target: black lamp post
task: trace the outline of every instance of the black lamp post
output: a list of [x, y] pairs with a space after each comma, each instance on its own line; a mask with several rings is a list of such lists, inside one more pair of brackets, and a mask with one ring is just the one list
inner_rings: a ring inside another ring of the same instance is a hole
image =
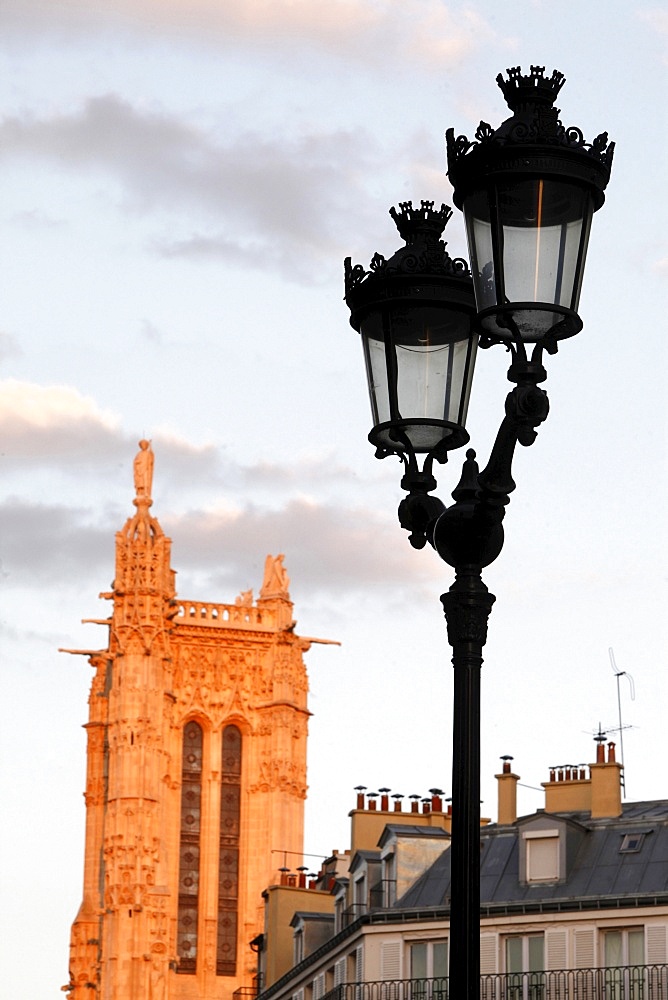
[[[565, 78], [557, 71], [546, 78], [543, 67], [532, 67], [528, 76], [515, 67], [496, 79], [513, 114], [496, 131], [482, 121], [473, 140], [447, 132], [448, 173], [466, 222], [472, 277], [464, 260], [451, 260], [440, 237], [451, 211], [423, 201], [420, 210], [407, 203], [391, 211], [406, 245], [387, 261], [376, 253], [369, 271], [345, 261], [345, 293], [353, 327], [362, 334], [374, 425], [369, 437], [380, 459], [395, 453], [405, 465], [401, 486], [409, 493], [399, 506], [399, 520], [417, 549], [429, 541], [444, 561], [455, 569], [455, 582], [442, 598], [453, 655], [454, 687], [450, 961], [450, 995], [456, 1000], [477, 1000], [479, 993], [480, 670], [489, 614], [494, 600], [480, 574], [499, 554], [503, 545], [503, 516], [515, 485], [510, 472], [516, 443], [531, 445], [549, 409], [547, 395], [538, 385], [547, 378], [541, 354], [557, 352], [558, 341], [576, 334], [583, 327], [577, 312], [592, 214], [603, 204], [614, 149], [605, 132], [588, 144], [578, 128], [564, 128], [553, 105]], [[465, 420], [477, 346], [506, 345], [512, 356], [507, 378], [516, 385], [506, 398], [504, 415], [486, 468], [480, 473], [473, 450], [469, 450], [449, 508], [434, 496], [433, 460], [444, 463], [449, 451], [468, 442]], [[416, 456], [425, 455], [421, 470]]]

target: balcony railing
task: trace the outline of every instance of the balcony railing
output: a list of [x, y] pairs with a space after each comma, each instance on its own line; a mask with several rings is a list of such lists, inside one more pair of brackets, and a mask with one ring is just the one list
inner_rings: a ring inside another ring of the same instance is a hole
[[[668, 1000], [668, 964], [610, 968], [578, 969], [536, 972], [483, 975], [480, 981], [480, 1000]], [[323, 995], [319, 1000], [448, 1000], [448, 978], [395, 980], [341, 984]]]

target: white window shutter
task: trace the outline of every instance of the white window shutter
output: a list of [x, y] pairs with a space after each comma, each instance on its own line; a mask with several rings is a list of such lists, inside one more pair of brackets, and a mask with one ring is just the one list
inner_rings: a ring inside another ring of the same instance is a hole
[[292, 994], [292, 1000], [304, 1000], [304, 989], [302, 988]]
[[394, 941], [381, 943], [381, 980], [397, 980], [401, 978], [401, 941]]
[[594, 932], [594, 928], [574, 930], [574, 964], [576, 969], [592, 968], [596, 965], [594, 951], [595, 947]]
[[334, 966], [334, 980], [333, 985], [336, 987], [344, 983], [346, 976], [346, 958], [344, 957], [336, 962]]
[[650, 925], [645, 927], [646, 935], [647, 964], [662, 964], [668, 961], [666, 942], [666, 927], [661, 925], [655, 926]]
[[364, 978], [363, 946], [359, 946], [355, 951], [355, 982], [363, 982]]
[[567, 957], [567, 936], [565, 930], [547, 930], [545, 933], [545, 941], [546, 961], [545, 968], [548, 970], [562, 970], [568, 968]]
[[312, 994], [313, 1000], [321, 1000], [325, 992], [325, 973], [320, 973], [315, 977], [313, 981]]
[[481, 975], [487, 975], [497, 973], [496, 961], [497, 949], [497, 936], [494, 934], [481, 934], [480, 939], [480, 969]]

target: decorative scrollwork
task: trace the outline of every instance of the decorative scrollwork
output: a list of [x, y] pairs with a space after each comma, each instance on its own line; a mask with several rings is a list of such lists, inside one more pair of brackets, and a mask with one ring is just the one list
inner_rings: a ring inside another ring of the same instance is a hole
[[[456, 160], [460, 158], [466, 154], [470, 148], [474, 146], [475, 142], [471, 141], [464, 134], [455, 137], [453, 129], [448, 129], [446, 133], [446, 139], [448, 158]], [[479, 128], [486, 123], [481, 122]]]
[[563, 129], [563, 138], [565, 143], [583, 148], [585, 147], [585, 142], [583, 132], [577, 127], [573, 126]]
[[[481, 143], [491, 140], [494, 134], [494, 131], [491, 125], [481, 120], [475, 134], [475, 139]], [[458, 139], [463, 139], [466, 137], [462, 136]]]
[[391, 208], [390, 213], [407, 245], [401, 248], [388, 259], [376, 252], [373, 256], [367, 272], [362, 265], [352, 266], [350, 257], [344, 260], [345, 291], [347, 299], [365, 279], [390, 278], [396, 275], [449, 275], [457, 277], [467, 277], [470, 273], [467, 262], [462, 258], [453, 261], [446, 249], [446, 244], [440, 237], [452, 214], [452, 208], [443, 204], [436, 211], [433, 201], [422, 200], [419, 208], [414, 208], [411, 201], [400, 203], [398, 208]]
[[599, 158], [605, 163], [610, 165], [612, 160], [614, 149], [614, 143], [609, 143], [608, 132], [602, 132], [592, 142], [590, 147], [591, 153]]
[[353, 266], [349, 256], [344, 261], [344, 276], [346, 295], [352, 290], [358, 286], [364, 278], [366, 274], [364, 267], [359, 264]]
[[536, 122], [530, 123], [523, 121], [517, 121], [512, 125], [506, 138], [506, 142], [512, 142], [523, 143], [532, 141], [538, 137], [538, 128]]
[[563, 74], [556, 70], [548, 77], [543, 66], [531, 66], [529, 75], [523, 75], [519, 66], [507, 69], [508, 79], [499, 74], [497, 81], [514, 116], [495, 131], [488, 123], [481, 121], [471, 142], [465, 135], [455, 136], [453, 129], [449, 129], [446, 135], [449, 176], [457, 190], [459, 164], [471, 151], [488, 150], [516, 145], [529, 144], [563, 146], [582, 151], [607, 167], [611, 165], [615, 143], [609, 143], [607, 133], [602, 133], [589, 144], [585, 139], [581, 130], [574, 126], [564, 127], [559, 118], [560, 112], [553, 104], [565, 80]]
[[451, 259], [452, 271], [455, 274], [470, 275], [470, 271], [468, 263], [464, 258], [455, 258]]

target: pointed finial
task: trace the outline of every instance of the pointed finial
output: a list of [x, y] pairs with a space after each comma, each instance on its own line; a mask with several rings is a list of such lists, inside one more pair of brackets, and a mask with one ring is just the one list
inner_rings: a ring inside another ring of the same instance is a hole
[[466, 451], [466, 459], [462, 467], [461, 479], [451, 495], [456, 502], [465, 501], [472, 501], [475, 497], [479, 488], [479, 468], [476, 460], [476, 451], [471, 448]]

